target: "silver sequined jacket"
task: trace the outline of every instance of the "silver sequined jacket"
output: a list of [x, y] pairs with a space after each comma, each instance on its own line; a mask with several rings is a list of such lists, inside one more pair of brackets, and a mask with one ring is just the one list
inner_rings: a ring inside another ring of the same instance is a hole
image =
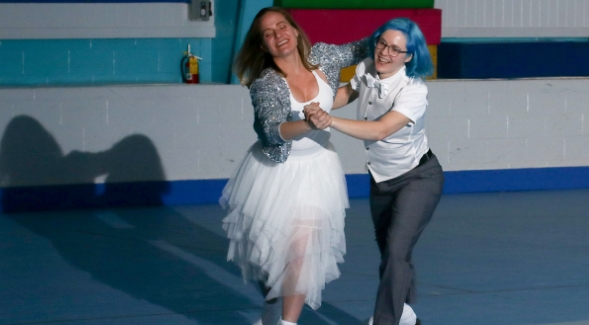
[[[290, 153], [292, 141], [282, 139], [279, 133], [279, 126], [283, 122], [292, 120], [291, 111], [290, 93], [285, 79], [272, 68], [267, 68], [262, 72], [260, 77], [253, 82], [250, 88], [250, 94], [255, 115], [254, 128], [262, 145], [264, 154], [275, 162], [282, 163], [286, 161]], [[340, 69], [358, 63], [367, 56], [368, 50], [365, 39], [357, 42], [341, 45], [331, 45], [323, 43], [318, 43], [313, 46], [309, 58], [309, 62], [315, 65], [319, 65], [319, 69], [327, 76], [328, 82], [334, 93], [334, 99], [340, 80]]]

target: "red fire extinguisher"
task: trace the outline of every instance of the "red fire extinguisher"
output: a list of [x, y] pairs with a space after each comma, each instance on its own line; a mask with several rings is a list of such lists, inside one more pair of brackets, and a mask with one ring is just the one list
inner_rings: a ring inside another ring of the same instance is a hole
[[188, 49], [183, 58], [181, 62], [182, 76], [184, 83], [192, 84], [196, 84], [200, 83], [199, 72], [199, 65], [198, 61], [203, 59], [190, 53], [190, 44], [188, 44]]

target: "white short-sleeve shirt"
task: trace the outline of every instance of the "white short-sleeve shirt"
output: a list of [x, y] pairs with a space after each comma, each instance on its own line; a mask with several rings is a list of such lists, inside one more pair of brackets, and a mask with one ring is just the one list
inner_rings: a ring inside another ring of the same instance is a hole
[[[358, 120], [376, 121], [382, 116], [392, 110], [396, 111], [406, 116], [411, 121], [406, 126], [381, 141], [365, 140], [366, 165], [376, 182], [382, 182], [399, 176], [416, 167], [420, 159], [429, 149], [427, 138], [425, 134], [425, 112], [428, 104], [427, 95], [427, 87], [421, 79], [408, 77], [404, 66], [395, 75], [381, 80], [376, 72], [372, 58], [367, 58], [357, 66], [355, 75], [350, 82], [352, 88], [359, 92], [357, 115]], [[380, 89], [372, 86], [374, 79], [383, 84]]]

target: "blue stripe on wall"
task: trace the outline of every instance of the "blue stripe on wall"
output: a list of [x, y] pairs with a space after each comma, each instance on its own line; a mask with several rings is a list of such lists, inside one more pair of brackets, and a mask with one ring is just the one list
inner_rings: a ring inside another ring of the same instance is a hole
[[445, 179], [444, 194], [462, 193], [514, 191], [557, 190], [589, 188], [589, 167], [564, 167], [562, 168], [541, 168], [519, 169], [486, 170], [470, 171], [461, 171], [445, 172]]
[[[10, 212], [76, 208], [97, 208], [131, 206], [168, 205], [217, 204], [227, 179], [216, 179], [212, 180], [199, 180], [164, 182], [119, 183], [10, 188], [0, 188], [2, 212]], [[589, 188], [589, 167], [564, 167], [559, 168], [510, 169], [500, 170], [458, 171], [445, 172], [444, 194], [472, 193], [479, 192], [556, 190]], [[349, 196], [353, 198], [367, 197], [369, 193], [369, 176], [365, 174], [346, 175]]]
[[[436, 76], [441, 79], [447, 78], [458, 79], [516, 78], [547, 77], [570, 77], [589, 76], [589, 41], [558, 42], [551, 41], [525, 42], [489, 42], [453, 43], [443, 42], [438, 45], [437, 62], [438, 71]], [[549, 65], [544, 62], [551, 62]]]

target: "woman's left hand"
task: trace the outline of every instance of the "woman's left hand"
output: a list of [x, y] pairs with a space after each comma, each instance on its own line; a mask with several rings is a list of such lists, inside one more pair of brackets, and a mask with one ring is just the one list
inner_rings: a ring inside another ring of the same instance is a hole
[[331, 116], [321, 108], [317, 102], [313, 102], [303, 108], [303, 112], [305, 116], [305, 120], [315, 129], [325, 129], [331, 125]]

